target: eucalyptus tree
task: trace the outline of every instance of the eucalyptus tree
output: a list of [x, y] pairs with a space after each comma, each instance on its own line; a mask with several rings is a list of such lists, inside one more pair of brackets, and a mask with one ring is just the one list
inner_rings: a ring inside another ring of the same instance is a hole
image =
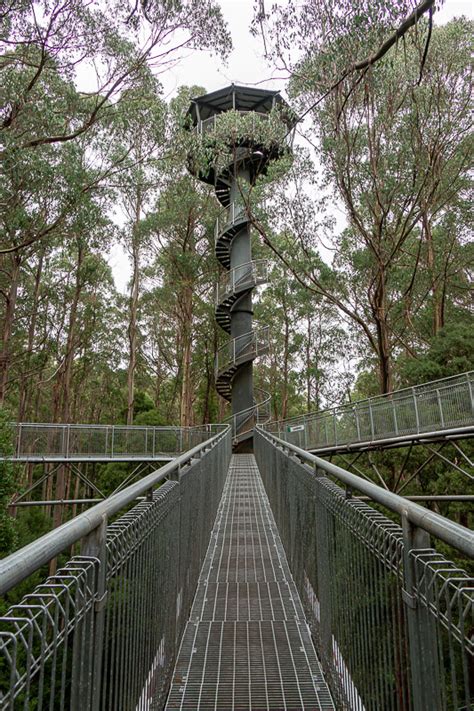
[[122, 165], [122, 169], [113, 182], [116, 200], [116, 208], [124, 220], [121, 230], [121, 240], [129, 257], [131, 268], [130, 288], [128, 302], [128, 320], [127, 329], [129, 354], [127, 369], [127, 424], [133, 424], [135, 389], [135, 379], [139, 349], [138, 313], [142, 271], [150, 246], [143, 225], [159, 190], [163, 160], [167, 149], [166, 134], [167, 107], [160, 95], [161, 86], [148, 69], [142, 69], [142, 80], [138, 85], [127, 91], [123, 100], [128, 107], [127, 111], [121, 112], [117, 118], [120, 125], [115, 149], [120, 153], [127, 153], [127, 158]]
[[[442, 325], [442, 315], [447, 293], [457, 286], [449, 281], [451, 254], [460, 252], [456, 234], [450, 235], [435, 258], [432, 228], [442, 223], [453, 206], [466, 198], [469, 168], [472, 162], [472, 139], [469, 133], [469, 39], [473, 26], [461, 19], [439, 29], [423, 22], [404, 36], [403, 47], [394, 47], [380, 59], [374, 52], [393, 27], [412, 9], [411, 3], [373, 3], [367, 13], [364, 3], [353, 3], [350, 8], [338, 2], [308, 3], [300, 10], [288, 5], [274, 25], [275, 50], [278, 57], [296, 47], [300, 50], [292, 70], [290, 89], [302, 112], [310, 112], [313, 125], [303, 133], [315, 148], [321, 167], [320, 192], [330, 192], [343, 203], [350, 228], [331, 241], [339, 255], [330, 276], [322, 265], [307, 264], [301, 272], [294, 263], [294, 272], [311, 290], [333, 304], [354, 324], [365, 344], [365, 355], [373, 354], [381, 391], [391, 390], [394, 384], [394, 360], [401, 351], [416, 357], [420, 344], [413, 326], [414, 315], [431, 299], [434, 334]], [[314, 244], [314, 230], [298, 215], [292, 218], [293, 233], [300, 236], [302, 255]], [[418, 288], [422, 267], [431, 280], [427, 291]], [[377, 56], [377, 61], [362, 65], [353, 77], [357, 59]], [[282, 17], [287, 19], [289, 31], [284, 36]], [[280, 256], [294, 262], [292, 253]], [[353, 280], [344, 278], [349, 269]]]
[[[207, 189], [199, 188], [191, 177], [183, 172], [183, 166], [175, 165], [174, 169], [170, 169], [155, 208], [148, 220], [149, 234], [156, 250], [156, 259], [147, 271], [150, 283], [160, 287], [158, 305], [162, 318], [165, 314], [171, 320], [174, 336], [174, 355], [168, 353], [168, 359], [175, 367], [176, 383], [179, 388], [179, 418], [182, 426], [189, 426], [194, 420], [193, 407], [196, 395], [196, 387], [203, 369], [196, 361], [195, 345], [200, 331], [203, 337], [208, 337], [208, 327], [203, 325], [209, 322], [210, 312], [205, 306], [205, 301], [212, 301], [216, 272], [212, 250], [213, 227], [216, 212], [212, 193]], [[212, 371], [209, 367], [208, 357], [213, 357], [213, 351], [205, 359], [209, 392]]]

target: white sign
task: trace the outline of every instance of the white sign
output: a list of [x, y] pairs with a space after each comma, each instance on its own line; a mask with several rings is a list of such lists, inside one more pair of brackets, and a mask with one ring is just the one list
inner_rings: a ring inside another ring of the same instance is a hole
[[288, 432], [293, 432], [304, 431], [305, 427], [302, 423], [301, 425], [292, 426], [288, 426]]

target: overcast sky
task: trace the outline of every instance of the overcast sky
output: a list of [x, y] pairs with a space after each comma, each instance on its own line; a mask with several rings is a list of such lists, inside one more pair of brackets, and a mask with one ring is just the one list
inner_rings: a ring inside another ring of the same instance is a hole
[[[286, 82], [274, 77], [263, 56], [263, 47], [260, 38], [254, 38], [249, 31], [253, 15], [254, 0], [219, 0], [222, 10], [232, 35], [234, 48], [225, 66], [216, 56], [201, 52], [192, 52], [176, 66], [160, 77], [167, 98], [171, 98], [180, 85], [201, 85], [209, 92], [231, 83], [240, 84], [253, 84], [262, 82], [261, 87], [269, 89], [278, 89], [284, 91]], [[446, 0], [440, 10], [435, 13], [434, 20], [436, 24], [442, 24], [457, 16], [464, 15], [474, 17], [473, 4], [472, 0]], [[110, 260], [117, 286], [122, 293], [126, 290], [130, 272], [126, 256], [121, 248], [117, 245], [110, 251]], [[275, 0], [267, 0], [267, 5], [275, 4]], [[281, 4], [282, 0], [278, 0], [277, 4]]]

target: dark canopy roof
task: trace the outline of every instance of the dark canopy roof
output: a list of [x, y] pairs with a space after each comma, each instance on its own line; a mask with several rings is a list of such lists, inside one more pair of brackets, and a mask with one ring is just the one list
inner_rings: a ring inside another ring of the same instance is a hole
[[286, 121], [292, 125], [296, 122], [296, 118], [288, 105], [281, 96], [279, 92], [250, 87], [238, 86], [233, 84], [214, 92], [194, 98], [188, 111], [192, 118], [193, 124], [197, 126], [198, 120], [204, 120], [212, 116], [232, 109], [265, 113], [269, 113], [274, 105], [280, 105], [284, 110]]

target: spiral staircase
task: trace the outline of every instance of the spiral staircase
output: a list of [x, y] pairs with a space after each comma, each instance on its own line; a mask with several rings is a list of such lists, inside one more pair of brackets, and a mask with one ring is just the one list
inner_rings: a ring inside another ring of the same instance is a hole
[[[251, 251], [250, 220], [242, 204], [242, 186], [254, 184], [258, 177], [266, 172], [269, 164], [291, 150], [293, 136], [297, 118], [278, 91], [232, 85], [211, 93], [192, 99], [188, 114], [188, 126], [198, 138], [198, 151], [188, 153], [188, 169], [200, 180], [212, 186], [225, 214], [216, 224], [215, 254], [224, 271], [217, 289], [215, 312], [217, 323], [231, 338], [217, 353], [215, 374], [216, 388], [220, 395], [232, 403], [232, 426], [235, 450], [252, 452], [252, 438], [254, 426], [265, 422], [270, 418], [270, 394], [253, 387], [252, 361], [269, 350], [269, 328], [257, 328], [253, 323], [252, 290], [268, 280], [268, 263], [264, 260], [253, 260]], [[220, 117], [230, 112], [235, 119], [220, 124]], [[269, 129], [262, 132], [262, 121], [269, 121]], [[204, 156], [199, 150], [205, 146]], [[218, 131], [219, 126], [223, 126], [225, 131]]]
[[[223, 207], [229, 206], [223, 219], [216, 220], [215, 241], [215, 254], [224, 271], [217, 287], [215, 313], [216, 321], [225, 332], [230, 335], [232, 309], [256, 287], [268, 281], [269, 264], [267, 260], [253, 260], [230, 269], [233, 238], [243, 229], [248, 229], [249, 220], [244, 210], [230, 202], [230, 186], [225, 190], [225, 180], [216, 181], [216, 196]], [[218, 393], [227, 400], [231, 402], [232, 382], [240, 367], [269, 351], [269, 327], [258, 328], [230, 340], [219, 349], [216, 360], [215, 382]], [[227, 420], [232, 423], [234, 446], [251, 437], [255, 424], [268, 422], [270, 418], [270, 394], [259, 388], [254, 388], [255, 397], [253, 406], [232, 414]]]

